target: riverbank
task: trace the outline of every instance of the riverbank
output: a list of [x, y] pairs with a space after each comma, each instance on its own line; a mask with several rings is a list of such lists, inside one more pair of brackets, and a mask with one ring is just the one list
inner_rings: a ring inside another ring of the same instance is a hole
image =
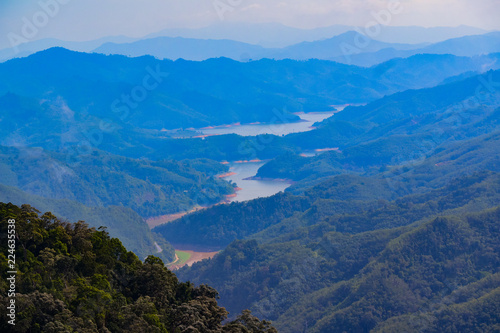
[[210, 259], [214, 257], [218, 252], [206, 252], [184, 251], [176, 250], [176, 261], [166, 266], [171, 270], [176, 270], [186, 266], [190, 267], [195, 263], [206, 259]]
[[251, 176], [253, 177], [249, 177], [242, 179], [245, 180], [261, 181], [272, 182], [280, 182], [292, 185], [295, 183], [293, 180], [284, 178], [269, 178], [265, 177]]
[[146, 219], [146, 223], [147, 223], [150, 229], [152, 229], [163, 224], [169, 223], [180, 218], [181, 218], [186, 215], [206, 208], [207, 207], [196, 206], [198, 207], [195, 207], [189, 211], [185, 212], [181, 212], [173, 214], [169, 214], [155, 217], [153, 217]]

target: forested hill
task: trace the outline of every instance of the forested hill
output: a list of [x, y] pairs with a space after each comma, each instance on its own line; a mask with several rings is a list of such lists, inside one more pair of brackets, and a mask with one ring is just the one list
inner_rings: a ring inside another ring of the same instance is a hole
[[[500, 172], [500, 131], [491, 134], [442, 146], [434, 154], [422, 159], [417, 159], [407, 163], [385, 167], [368, 168], [365, 173], [361, 167], [356, 171], [346, 170], [345, 163], [337, 156], [338, 152], [326, 153], [315, 158], [298, 158], [293, 156], [289, 159], [282, 157], [279, 162], [271, 165], [274, 170], [279, 170], [280, 175], [291, 174], [298, 171], [307, 174], [316, 174], [323, 178], [313, 186], [300, 182], [292, 186], [294, 195], [288, 193], [246, 202], [214, 207], [186, 216], [181, 219], [154, 229], [169, 241], [190, 244], [201, 244], [213, 247], [223, 247], [234, 240], [244, 238], [280, 222], [281, 227], [286, 228], [288, 222], [297, 220], [297, 214], [310, 210], [322, 215], [346, 213], [371, 207], [371, 203], [381, 200], [395, 200], [409, 194], [425, 193], [443, 188], [443, 193], [465, 192], [471, 185], [466, 182], [462, 188], [448, 186], [453, 179], [469, 176], [476, 172]], [[192, 234], [189, 230], [195, 227], [200, 233]], [[297, 160], [302, 163], [304, 159], [311, 162], [298, 166]], [[495, 189], [485, 185], [485, 192]], [[490, 197], [500, 200], [497, 193]], [[470, 200], [474, 200], [476, 195], [471, 195]], [[330, 174], [336, 174], [332, 177], [325, 177]], [[393, 154], [389, 149], [386, 154]], [[377, 154], [385, 154], [383, 150]]]
[[90, 226], [95, 228], [104, 227], [111, 237], [119, 239], [127, 249], [133, 252], [142, 260], [151, 255], [155, 255], [167, 263], [175, 261], [175, 249], [164, 238], [151, 231], [144, 219], [130, 208], [117, 206], [101, 207], [89, 207], [75, 201], [64, 199], [51, 199], [39, 196], [29, 194], [17, 188], [0, 184], [0, 202], [8, 202], [20, 206], [26, 203], [34, 207], [43, 212], [49, 211], [64, 221], [75, 222], [82, 220], [86, 221]]
[[[235, 333], [241, 332], [272, 333], [278, 332], [268, 322], [260, 321], [245, 310], [235, 321], [223, 323], [229, 313], [217, 304], [217, 290], [205, 285], [195, 287], [190, 283], [181, 283], [172, 272], [165, 268], [161, 260], [150, 255], [143, 264], [133, 253], [126, 250], [118, 239], [110, 238], [105, 230], [90, 228], [83, 222], [72, 224], [62, 222], [49, 212], [39, 216], [30, 206], [17, 207], [11, 204], [0, 203], [0, 253], [2, 276], [0, 283], [0, 304], [4, 310], [9, 305], [7, 271], [13, 270], [7, 267], [8, 244], [7, 240], [8, 230], [16, 230], [16, 255], [15, 268], [18, 272], [16, 276], [16, 313], [15, 326], [8, 324], [5, 314], [0, 318], [0, 332], [76, 332], [80, 333], [107, 332], [183, 332], [216, 333], [220, 332]], [[15, 225], [14, 229], [8, 226]]]
[[215, 175], [227, 172], [228, 167], [212, 160], [200, 159], [178, 161], [168, 160], [154, 161], [130, 159], [98, 150], [84, 155], [55, 153], [37, 148], [0, 146], [0, 201], [18, 204], [29, 204], [42, 210], [53, 212], [61, 218], [74, 222], [84, 218], [92, 227], [106, 226], [111, 236], [119, 238], [127, 247], [142, 259], [151, 254], [159, 256], [168, 263], [175, 260], [174, 249], [162, 237], [152, 233], [146, 223], [145, 218], [186, 211], [197, 205], [209, 205], [217, 203], [225, 199], [225, 195], [233, 193], [233, 186]]
[[213, 259], [201, 262], [179, 272], [180, 279], [213, 285], [220, 291], [222, 304], [234, 312], [247, 307], [264, 318], [273, 320], [280, 332], [300, 332], [307, 328], [311, 332], [435, 332], [469, 332], [480, 326], [483, 332], [496, 332], [500, 327], [500, 271], [500, 232], [499, 181], [498, 174], [482, 173], [452, 181], [447, 187], [419, 195], [406, 196], [395, 201], [378, 200], [361, 202], [319, 199], [306, 211], [289, 213], [287, 218], [277, 220], [275, 215], [255, 205], [239, 212], [241, 217], [251, 211], [259, 226], [269, 226], [260, 233], [247, 236], [249, 240], [235, 241]]
[[195, 205], [206, 205], [219, 202], [224, 199], [224, 195], [233, 193], [232, 186], [215, 176], [228, 171], [227, 166], [205, 159], [178, 161], [170, 160], [152, 161], [131, 159], [97, 150], [85, 155], [55, 153], [37, 148], [0, 146], [0, 183], [11, 186], [15, 186], [29, 193], [54, 199], [65, 199], [77, 201], [85, 205], [98, 207], [114, 205], [129, 207], [145, 218], [165, 214], [176, 213], [180, 210], [188, 210]]
[[[487, 116], [477, 123], [467, 122], [454, 133], [454, 139], [444, 143], [408, 161], [395, 165], [367, 160], [364, 168], [346, 168], [345, 158], [334, 152], [311, 159], [300, 167], [303, 173], [338, 165], [337, 175], [320, 181], [313, 187], [296, 187], [296, 194], [287, 193], [248, 202], [215, 207], [190, 215], [157, 229], [161, 234], [181, 242], [227, 247], [215, 257], [179, 271], [180, 279], [213, 285], [221, 292], [221, 304], [234, 311], [249, 308], [263, 317], [273, 321], [281, 332], [309, 331], [314, 332], [378, 331], [383, 332], [468, 332], [479, 326], [486, 332], [496, 332], [500, 319], [499, 303], [500, 231], [500, 179], [499, 146], [500, 134], [497, 130], [481, 136], [484, 128], [497, 128], [497, 118]], [[282, 173], [298, 170], [296, 160], [274, 165]], [[375, 157], [395, 153], [391, 149], [371, 149]], [[187, 226], [200, 231], [195, 237], [184, 231]]]
[[134, 146], [139, 144], [130, 134], [139, 128], [155, 130], [210, 126], [234, 123], [271, 122], [275, 116], [273, 109], [283, 110], [287, 121], [299, 120], [292, 112], [332, 110], [332, 106], [347, 103], [366, 103], [396, 92], [434, 86], [449, 78], [466, 73], [480, 73], [488, 69], [498, 69], [498, 54], [472, 58], [457, 57], [450, 55], [421, 55], [406, 59], [398, 59], [370, 68], [364, 68], [317, 60], [299, 61], [286, 60], [278, 61], [267, 59], [246, 63], [240, 63], [226, 58], [212, 59], [201, 62], [158, 60], [151, 57], [132, 58], [81, 53], [55, 48], [20, 59], [15, 59], [0, 64], [0, 109], [5, 115], [0, 124], [3, 134], [0, 139], [46, 147], [66, 143], [76, 144], [84, 138], [84, 133], [93, 133], [100, 128], [101, 120], [112, 121], [105, 126], [112, 134], [105, 130], [106, 141], [127, 143]]

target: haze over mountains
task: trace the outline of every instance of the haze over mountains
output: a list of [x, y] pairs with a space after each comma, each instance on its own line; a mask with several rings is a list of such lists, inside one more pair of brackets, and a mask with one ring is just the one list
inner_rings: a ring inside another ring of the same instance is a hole
[[258, 60], [264, 58], [302, 60], [312, 59], [331, 60], [342, 63], [366, 66], [371, 66], [398, 57], [407, 57], [417, 54], [451, 54], [463, 56], [472, 56], [500, 52], [499, 32], [457, 38], [430, 45], [422, 44], [405, 44], [381, 42], [365, 36], [357, 32], [352, 31], [330, 38], [312, 42], [304, 42], [279, 49], [265, 49], [256, 45], [244, 44], [226, 40], [204, 40], [164, 37], [119, 44], [113, 43], [106, 43], [93, 51], [105, 54], [120, 54], [135, 57], [149, 54], [161, 59], [182, 59], [199, 61], [215, 57], [225, 57], [240, 61]]
[[[228, 39], [262, 46], [268, 48], [281, 48], [303, 42], [311, 42], [326, 39], [351, 31], [363, 31], [365, 27], [358, 27], [343, 25], [339, 25], [310, 29], [302, 29], [290, 27], [277, 23], [262, 23], [222, 22], [204, 28], [194, 29], [167, 29], [149, 35], [144, 38], [150, 38], [163, 36], [202, 39]], [[378, 40], [389, 43], [408, 43], [412, 44], [429, 43], [434, 43], [453, 38], [488, 33], [486, 30], [463, 25], [456, 27], [435, 27], [427, 28], [415, 26], [382, 26], [381, 33], [377, 36]]]
[[[273, 109], [282, 110], [286, 122], [299, 119], [291, 112], [329, 110], [334, 105], [349, 103], [365, 103], [399, 91], [431, 87], [456, 76], [469, 75], [499, 68], [498, 54], [469, 58], [446, 55], [420, 55], [405, 59], [398, 59], [370, 68], [349, 66], [327, 61], [313, 60], [304, 62], [287, 60], [280, 61], [266, 60], [244, 63], [226, 59], [214, 59], [201, 62], [158, 60], [151, 57], [131, 58], [80, 53], [55, 48], [26, 58], [9, 61], [0, 65], [0, 75], [6, 79], [0, 82], [0, 104], [4, 110], [11, 110], [4, 117], [1, 125], [4, 129], [2, 143], [33, 144], [56, 147], [81, 140], [81, 133], [88, 124], [99, 124], [99, 120], [108, 119], [114, 123], [116, 131], [104, 135], [113, 137], [125, 135], [128, 127], [155, 130], [210, 126], [234, 123], [270, 122], [275, 115]], [[142, 86], [144, 78], [159, 74], [157, 88], [149, 91], [147, 99], [130, 107], [122, 99], [122, 94], [129, 95], [137, 85]], [[53, 133], [57, 130], [59, 140], [47, 140], [46, 132]], [[211, 84], [215, 79], [219, 83], [215, 86]]]
[[[54, 39], [43, 39], [22, 44], [14, 48], [0, 50], [0, 62], [16, 57], [23, 57], [53, 47], [63, 47], [71, 50], [85, 52], [95, 52], [107, 54], [121, 54], [130, 56], [151, 55], [163, 59], [203, 60], [215, 57], [226, 57], [240, 61], [246, 61], [250, 59], [275, 58], [307, 59], [312, 58], [335, 60], [344, 63], [351, 60], [345, 58], [339, 47], [340, 43], [346, 43], [357, 49], [360, 41], [364, 46], [367, 38], [356, 34], [367, 34], [362, 28], [337, 25], [329, 27], [313, 29], [300, 29], [288, 27], [278, 24], [264, 24], [222, 23], [198, 29], [169, 29], [140, 38], [132, 38], [121, 36], [101, 38], [97, 40], [82, 42], [63, 41]], [[380, 32], [369, 45], [354, 53], [369, 53], [383, 49], [419, 49], [426, 44], [435, 43], [454, 38], [488, 33], [484, 30], [465, 26], [428, 28], [416, 27], [400, 27], [382, 26]], [[352, 64], [375, 64], [391, 58], [387, 56], [381, 60], [366, 62], [359, 61]], [[477, 54], [492, 53], [497, 51], [478, 52]], [[412, 44], [403, 46], [397, 44]], [[449, 51], [445, 53], [456, 54]]]
[[[45, 331], [142, 332], [277, 333], [270, 323], [251, 317], [248, 308], [261, 320], [271, 320], [279, 332], [497, 332], [500, 328], [500, 34], [467, 27], [447, 28], [390, 27], [371, 41], [345, 25], [304, 31], [277, 25], [241, 25], [226, 31], [219, 26], [198, 30], [173, 29], [138, 41], [120, 37], [65, 45], [81, 52], [55, 47], [31, 54], [33, 50], [58, 44], [52, 39], [23, 45], [24, 57], [0, 62], [0, 229], [6, 231], [13, 216], [19, 221], [19, 300], [29, 310], [18, 314], [23, 327], [35, 326]], [[285, 181], [292, 184], [285, 192], [244, 202], [227, 202], [242, 186], [225, 180], [234, 165], [262, 164], [250, 181]], [[276, 126], [298, 122], [303, 112], [339, 111], [301, 133], [200, 136], [199, 128], [219, 126]], [[181, 250], [221, 251], [211, 258], [176, 271], [178, 278], [163, 265], [183, 262]], [[33, 208], [51, 212], [71, 222], [86, 219], [92, 229], [81, 223], [69, 224]], [[0, 281], [0, 304], [7, 304], [6, 275]], [[150, 230], [145, 220], [152, 216], [167, 222]]]

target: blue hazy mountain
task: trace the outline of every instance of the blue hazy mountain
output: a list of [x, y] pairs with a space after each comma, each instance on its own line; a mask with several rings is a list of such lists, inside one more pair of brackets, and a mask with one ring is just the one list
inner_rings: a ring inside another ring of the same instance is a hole
[[90, 52], [104, 43], [110, 42], [121, 43], [131, 42], [137, 39], [123, 36], [111, 36], [94, 40], [77, 42], [79, 41], [67, 41], [51, 38], [47, 38], [21, 44], [16, 47], [18, 48], [8, 48], [0, 50], [0, 62], [15, 58], [25, 57], [35, 53], [55, 47], [62, 47], [71, 50], [81, 52]]
[[[315, 59], [319, 59], [330, 60], [339, 57], [338, 61], [342, 63], [346, 62], [351, 54], [366, 53], [376, 52], [383, 49], [390, 48], [398, 50], [407, 50], [418, 49], [422, 45], [408, 44], [401, 44], [381, 42], [354, 31], [350, 31], [331, 38], [318, 41], [301, 43], [284, 48], [278, 51], [268, 53], [270, 57], [278, 59], [285, 59], [285, 58], [298, 60]], [[343, 62], [341, 57], [347, 57]]]
[[[392, 47], [384, 48], [375, 52], [368, 52], [351, 55], [349, 63], [361, 66], [369, 66], [399, 57], [409, 57], [416, 54], [451, 54], [461, 56], [472, 56], [500, 52], [500, 32], [493, 32], [485, 34], [456, 38], [412, 50], [403, 50]], [[345, 57], [338, 57], [331, 60], [345, 63]]]
[[[234, 123], [270, 122], [275, 115], [273, 109], [285, 110], [286, 121], [299, 120], [292, 112], [326, 110], [343, 103], [365, 103], [399, 91], [433, 86], [452, 76], [498, 68], [497, 55], [469, 58], [446, 55], [437, 56], [425, 55], [404, 59], [397, 59], [372, 68], [363, 68], [319, 60], [301, 61], [284, 60], [280, 61], [265, 60], [243, 63], [224, 58], [199, 62], [160, 60], [150, 57], [132, 58], [81, 53], [55, 48], [35, 54], [27, 58], [11, 60], [0, 65], [0, 106], [3, 116], [0, 125], [3, 134], [1, 139], [3, 143], [48, 144], [47, 137], [58, 138], [68, 142], [77, 142], [86, 125], [96, 127], [101, 119], [110, 119], [117, 126], [111, 141], [128, 140], [129, 127], [155, 130], [210, 126]], [[161, 84], [149, 92], [144, 100], [130, 106], [121, 98], [142, 86], [145, 77], [151, 78], [159, 70]]]
[[[364, 31], [364, 27], [357, 27], [345, 25], [334, 25], [311, 29], [303, 29], [291, 27], [278, 23], [257, 23], [231, 22], [225, 21], [205, 27], [195, 29], [181, 28], [172, 28], [148, 35], [144, 38], [151, 38], [164, 36], [200, 39], [228, 39], [251, 44], [256, 44], [268, 48], [281, 48], [307, 41], [311, 42], [326, 39], [351, 31]], [[427, 43], [436, 43], [449, 39], [472, 35], [482, 34], [489, 31], [469, 26], [462, 25], [457, 27], [433, 27], [429, 28], [414, 26], [382, 26], [380, 33], [375, 39], [389, 43], [408, 43], [412, 44]]]
[[203, 60], [218, 57], [225, 57], [239, 61], [257, 60], [265, 58], [303, 60], [312, 59], [331, 60], [342, 63], [369, 67], [397, 57], [409, 57], [416, 54], [450, 54], [462, 56], [472, 56], [500, 52], [500, 32], [494, 32], [481, 35], [468, 36], [448, 40], [434, 44], [411, 44], [389, 43], [370, 38], [358, 32], [349, 31], [330, 38], [308, 42], [304, 42], [282, 48], [264, 48], [260, 46], [228, 40], [213, 40], [193, 39], [177, 37], [159, 37], [127, 43], [107, 43], [93, 50], [97, 53], [110, 54], [117, 54], [136, 57], [146, 55], [152, 55], [160, 59], [170, 59]]
[[[341, 62], [347, 61], [339, 56], [339, 49], [335, 42], [336, 38], [342, 40], [340, 36], [346, 33], [354, 34], [354, 30], [366, 35], [364, 28], [341, 25], [312, 29], [298, 29], [275, 23], [254, 24], [225, 22], [200, 29], [168, 29], [140, 38], [133, 38], [122, 36], [111, 36], [83, 42], [42, 39], [19, 45], [17, 50], [10, 48], [0, 50], [0, 62], [16, 57], [23, 57], [53, 47], [63, 47], [74, 51], [89, 52], [93, 50], [107, 54], [122, 54], [134, 56], [151, 54], [159, 58], [175, 59], [179, 58], [199, 60], [222, 56], [238, 60], [258, 59], [266, 57], [301, 59], [307, 57], [322, 59], [331, 59]], [[442, 42], [448, 39], [487, 33], [487, 31], [467, 26], [426, 28], [413, 26], [401, 27], [381, 26], [380, 33], [375, 36], [368, 46], [361, 47], [360, 53], [371, 53], [366, 57], [354, 57], [351, 63], [369, 66], [399, 56], [409, 56], [408, 52], [403, 54], [400, 50], [417, 48], [425, 44]], [[359, 48], [354, 38], [343, 42]], [[413, 46], [403, 47], [399, 44], [413, 44]], [[303, 43], [316, 41], [318, 45]], [[382, 54], [372, 54], [382, 49]], [[496, 50], [482, 53], [499, 52]], [[333, 48], [326, 46], [333, 43]], [[293, 46], [289, 51], [285, 48]], [[459, 55], [454, 52], [445, 52]], [[171, 37], [158, 39], [158, 37]], [[138, 41], [137, 45], [131, 44]], [[263, 51], [260, 47], [267, 48]], [[369, 59], [373, 55], [373, 60]]]
[[[239, 61], [246, 61], [250, 59], [260, 59], [264, 58], [300, 60], [315, 59], [327, 60], [342, 56], [347, 52], [360, 53], [374, 52], [384, 49], [391, 48], [397, 50], [412, 50], [420, 47], [422, 45], [402, 44], [394, 44], [376, 41], [357, 32], [349, 31], [334, 37], [322, 40], [310, 42], [304, 42], [280, 49], [264, 48], [260, 46], [228, 40], [215, 40], [193, 39], [177, 37], [159, 37], [127, 43], [107, 43], [95, 49], [94, 52], [105, 54], [117, 54], [135, 57], [146, 55], [152, 55], [160, 59], [168, 59], [175, 60], [179, 58], [198, 61], [219, 57], [225, 57]], [[346, 62], [340, 59], [339, 62]]]
[[160, 59], [167, 59], [176, 60], [181, 58], [188, 60], [200, 61], [212, 58], [224, 57], [236, 60], [243, 60], [249, 56], [261, 57], [266, 54], [266, 49], [260, 46], [243, 43], [230, 40], [216, 40], [192, 39], [177, 37], [158, 37], [156, 38], [141, 40], [130, 43], [106, 43], [95, 49], [94, 52], [105, 54], [119, 54], [134, 57], [148, 55], [152, 55]]

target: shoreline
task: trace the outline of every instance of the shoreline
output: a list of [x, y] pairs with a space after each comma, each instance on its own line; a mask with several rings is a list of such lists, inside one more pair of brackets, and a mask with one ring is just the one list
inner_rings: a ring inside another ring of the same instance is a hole
[[[175, 249], [176, 252], [175, 256], [176, 260], [172, 263], [166, 265], [169, 270], [173, 271], [181, 268], [187, 266], [189, 267], [196, 263], [204, 260], [213, 258], [220, 251], [212, 252], [199, 252], [191, 250], [183, 250]], [[184, 262], [176, 264], [180, 259], [177, 252], [182, 252], [188, 255], [188, 259]]]
[[251, 176], [253, 177], [249, 177], [242, 179], [245, 180], [264, 181], [274, 181], [287, 183], [291, 185], [292, 185], [296, 182], [291, 179], [281, 178], [273, 178], [265, 177]]
[[[273, 122], [262, 122], [258, 121], [249, 123], [244, 123], [238, 122], [234, 123], [217, 125], [207, 126], [199, 128], [189, 127], [191, 128], [181, 128], [169, 129], [163, 128], [157, 131], [165, 133], [175, 133], [180, 131], [184, 131], [191, 132], [192, 135], [183, 135], [172, 138], [178, 139], [195, 138], [199, 138], [203, 139], [209, 137], [221, 135], [225, 134], [207, 134], [203, 131], [210, 130], [225, 129], [238, 127], [258, 125], [269, 126], [273, 126], [278, 125], [311, 122], [308, 120], [301, 118], [295, 121], [289, 121], [277, 123]], [[317, 111], [307, 112], [302, 111], [290, 113], [296, 116], [306, 115], [309, 114], [314, 115], [318, 115], [328, 113], [334, 114], [339, 112], [343, 110], [346, 106], [350, 106], [349, 104], [345, 105], [342, 105], [340, 110], [333, 105], [334, 110]]]

